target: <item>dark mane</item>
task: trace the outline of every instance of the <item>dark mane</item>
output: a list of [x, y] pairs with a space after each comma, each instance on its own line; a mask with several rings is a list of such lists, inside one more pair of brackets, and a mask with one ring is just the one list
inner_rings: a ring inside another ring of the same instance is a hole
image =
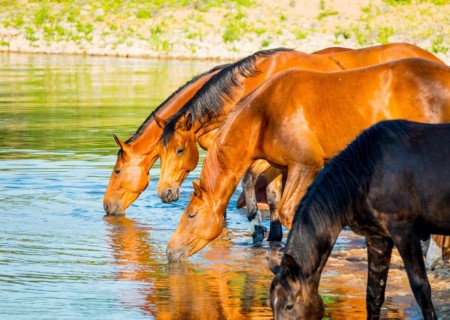
[[318, 265], [320, 257], [318, 252], [324, 252], [323, 248], [330, 248], [333, 244], [343, 227], [349, 223], [353, 209], [357, 209], [367, 194], [370, 183], [378, 161], [382, 157], [384, 148], [390, 144], [396, 139], [402, 138], [413, 139], [417, 132], [410, 122], [401, 120], [392, 121], [381, 122], [369, 128], [361, 134], [338, 155], [331, 160], [320, 172], [301, 201], [294, 217], [292, 230], [289, 234], [286, 247], [286, 253], [290, 254], [297, 262], [301, 262], [302, 271], [305, 276], [310, 275]]
[[157, 114], [160, 109], [164, 108], [166, 104], [170, 101], [181, 91], [201, 78], [216, 71], [224, 68], [230, 65], [225, 63], [224, 65], [220, 65], [215, 67], [208, 71], [198, 75], [194, 77], [176, 90], [150, 114], [140, 126], [137, 130], [135, 134], [126, 141], [127, 144], [132, 142], [138, 138], [145, 130], [147, 127], [149, 122], [154, 118], [154, 114]]
[[239, 79], [239, 76], [247, 78], [257, 76], [261, 71], [257, 70], [255, 65], [257, 57], [266, 57], [282, 51], [292, 51], [292, 49], [282, 48], [260, 51], [225, 67], [215, 75], [209, 79], [197, 93], [175, 114], [169, 119], [163, 132], [162, 139], [166, 146], [174, 133], [177, 122], [185, 115], [189, 112], [192, 116], [193, 122], [207, 123], [219, 115], [224, 105], [224, 101], [233, 101], [233, 89], [238, 88], [242, 85]]

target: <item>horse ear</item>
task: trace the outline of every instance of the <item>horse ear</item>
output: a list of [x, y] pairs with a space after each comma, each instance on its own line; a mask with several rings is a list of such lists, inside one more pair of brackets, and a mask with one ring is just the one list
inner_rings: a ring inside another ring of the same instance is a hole
[[184, 131], [190, 131], [193, 125], [193, 120], [192, 113], [189, 112], [184, 116], [184, 120], [178, 122], [176, 129]]
[[155, 115], [154, 114], [154, 118], [157, 125], [162, 129], [164, 129], [167, 123], [167, 121], [166, 120], [159, 117]]
[[124, 151], [126, 150], [128, 146], [127, 147], [126, 143], [121, 140], [114, 134], [113, 135], [113, 136], [115, 140], [115, 141], [121, 150]]
[[281, 269], [280, 263], [281, 262], [277, 261], [271, 257], [268, 257], [268, 265], [270, 270], [276, 275]]
[[194, 193], [198, 198], [202, 198], [202, 191], [200, 185], [200, 181], [196, 179], [193, 181]]
[[288, 276], [292, 279], [296, 279], [300, 273], [300, 269], [296, 261], [291, 255], [287, 254], [285, 254], [284, 257], [284, 263]]

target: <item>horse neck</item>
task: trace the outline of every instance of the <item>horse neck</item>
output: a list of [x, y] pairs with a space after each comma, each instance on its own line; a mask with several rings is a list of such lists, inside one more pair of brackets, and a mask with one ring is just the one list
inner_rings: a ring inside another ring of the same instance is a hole
[[[259, 72], [255, 75], [247, 77], [236, 71], [236, 79], [241, 85], [237, 87], [231, 87], [232, 93], [226, 98], [222, 98], [222, 108], [220, 114], [215, 115], [214, 119], [205, 123], [197, 122], [192, 129], [195, 133], [197, 139], [206, 134], [218, 128], [227, 115], [237, 104], [240, 100], [252, 92], [266, 80], [273, 75], [290, 67], [301, 66], [305, 65], [314, 68], [317, 64], [317, 58], [305, 53], [294, 51], [283, 52], [283, 51], [272, 55], [256, 57], [254, 68]], [[315, 61], [308, 62], [312, 59]]]
[[134, 155], [135, 154], [142, 157], [142, 161], [145, 167], [149, 170], [152, 166], [159, 156], [158, 149], [157, 147], [160, 142], [160, 137], [162, 133], [162, 129], [157, 125], [155, 120], [151, 119], [148, 123], [145, 130], [134, 140], [128, 143], [132, 150]]
[[196, 132], [196, 137], [198, 138], [218, 128], [227, 115], [236, 105], [241, 99], [250, 93], [272, 75], [280, 71], [284, 68], [283, 65], [278, 67], [278, 60], [282, 52], [271, 55], [259, 57], [256, 58], [254, 69], [259, 72], [255, 75], [249, 76], [247, 77], [235, 71], [236, 80], [241, 84], [235, 87], [230, 85], [229, 89], [231, 92], [227, 97], [223, 97], [221, 102], [222, 106], [220, 114], [215, 115], [214, 119], [205, 123], [197, 122], [192, 129]]
[[196, 139], [201, 148], [208, 151], [214, 141], [217, 134], [218, 129], [211, 129], [211, 130], [201, 135], [197, 135]]
[[311, 221], [311, 215], [307, 213], [299, 223], [295, 222], [289, 234], [285, 250], [285, 253], [291, 255], [296, 261], [301, 271], [300, 279], [303, 279], [311, 288], [318, 289], [321, 274], [332, 251], [334, 245], [344, 225], [339, 222], [338, 224], [331, 226], [320, 225]]
[[[199, 143], [203, 149], [208, 150], [211, 144], [214, 139], [216, 132], [225, 118], [225, 114], [220, 114], [222, 115], [217, 116], [213, 119], [205, 123], [198, 122], [194, 123], [194, 124], [191, 130], [193, 130], [196, 139]], [[213, 137], [211, 140], [211, 136]]]
[[217, 139], [209, 150], [202, 169], [200, 180], [202, 189], [206, 191], [213, 207], [215, 212], [222, 214], [224, 214], [228, 203], [232, 195], [236, 189], [242, 176], [243, 176], [248, 167], [251, 165], [252, 161], [244, 152], [240, 151], [237, 157], [231, 154], [237, 149], [223, 150], [223, 148], [217, 153]]
[[[136, 154], [143, 155], [149, 158], [148, 165], [151, 167], [158, 157], [157, 146], [163, 131], [157, 124], [155, 120], [150, 116], [139, 129], [140, 133], [138, 137], [129, 143]], [[199, 76], [199, 78], [192, 82], [189, 82], [181, 88], [171, 97], [156, 109], [157, 116], [164, 119], [168, 119], [181, 109], [209, 79], [219, 71], [219, 68], [218, 70]]]

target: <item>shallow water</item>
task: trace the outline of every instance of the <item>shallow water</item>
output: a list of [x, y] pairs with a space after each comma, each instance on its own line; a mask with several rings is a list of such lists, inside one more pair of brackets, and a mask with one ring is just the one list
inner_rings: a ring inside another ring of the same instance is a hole
[[[278, 253], [280, 247], [271, 247], [266, 243], [260, 248], [252, 248], [244, 211], [233, 207], [238, 194], [234, 194], [227, 211], [227, 227], [222, 237], [191, 258], [188, 263], [168, 264], [165, 255], [165, 247], [189, 198], [192, 179], [199, 176], [199, 170], [194, 171], [182, 188], [179, 201], [170, 205], [161, 203], [155, 192], [158, 166], [151, 170], [152, 184], [128, 210], [126, 217], [104, 217], [102, 199], [117, 153], [112, 132], [124, 138], [138, 127], [153, 109], [181, 85], [195, 75], [211, 68], [215, 64], [198, 62], [171, 62], [125, 59], [7, 54], [0, 54], [0, 136], [0, 318], [15, 319], [272, 319], [267, 302], [267, 294], [272, 276], [267, 267], [266, 257]], [[346, 271], [331, 265], [324, 270], [320, 289], [326, 304], [326, 319], [365, 319], [365, 263], [356, 261]], [[388, 296], [384, 313], [386, 319], [420, 319], [418, 308], [410, 296]], [[338, 240], [336, 250], [364, 247], [364, 242], [347, 231]], [[344, 279], [347, 273], [351, 279], [347, 282], [334, 279]]]

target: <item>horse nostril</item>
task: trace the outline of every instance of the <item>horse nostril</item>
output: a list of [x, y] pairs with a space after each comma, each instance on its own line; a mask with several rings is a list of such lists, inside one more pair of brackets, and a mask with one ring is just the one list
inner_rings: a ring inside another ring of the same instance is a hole
[[108, 203], [104, 203], [104, 211], [107, 213], [109, 213], [109, 209], [110, 207]]
[[168, 188], [170, 189], [167, 189], [166, 194], [169, 198], [172, 194], [172, 189]]

